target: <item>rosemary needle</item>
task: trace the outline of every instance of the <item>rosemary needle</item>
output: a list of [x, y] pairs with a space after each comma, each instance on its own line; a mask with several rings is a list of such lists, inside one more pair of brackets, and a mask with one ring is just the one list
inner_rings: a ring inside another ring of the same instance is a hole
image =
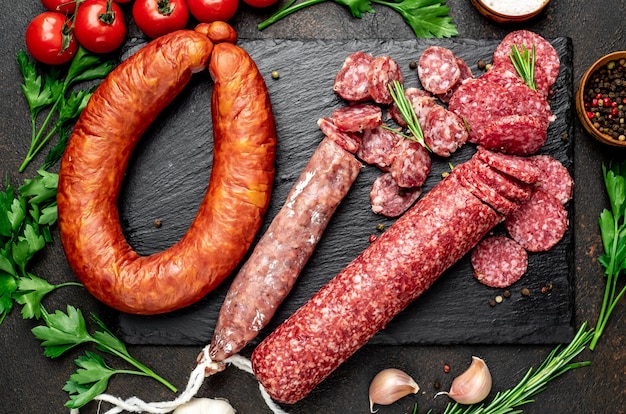
[[514, 67], [526, 85], [535, 91], [537, 91], [534, 77], [536, 56], [535, 49], [535, 45], [533, 44], [530, 53], [523, 44], [521, 52], [516, 45], [511, 45], [512, 52], [509, 56]]
[[417, 142], [430, 151], [424, 140], [423, 132], [420, 125], [418, 118], [410, 101], [405, 97], [404, 88], [400, 82], [395, 79], [388, 87], [393, 100], [402, 116], [405, 120], [408, 128], [412, 135], [411, 136], [402, 134], [405, 138], [407, 138]]

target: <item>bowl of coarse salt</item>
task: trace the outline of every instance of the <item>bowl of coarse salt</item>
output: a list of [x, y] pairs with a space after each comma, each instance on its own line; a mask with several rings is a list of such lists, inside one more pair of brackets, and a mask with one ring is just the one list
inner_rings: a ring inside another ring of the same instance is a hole
[[535, 17], [546, 7], [550, 0], [471, 0], [472, 3], [481, 14], [489, 19], [498, 23], [516, 23], [525, 21]]

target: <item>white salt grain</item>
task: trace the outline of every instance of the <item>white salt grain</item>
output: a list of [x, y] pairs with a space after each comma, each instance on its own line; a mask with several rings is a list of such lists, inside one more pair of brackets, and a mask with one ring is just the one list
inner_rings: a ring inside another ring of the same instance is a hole
[[522, 16], [533, 12], [541, 8], [545, 1], [546, 0], [483, 0], [484, 4], [496, 12], [504, 15], [515, 16]]

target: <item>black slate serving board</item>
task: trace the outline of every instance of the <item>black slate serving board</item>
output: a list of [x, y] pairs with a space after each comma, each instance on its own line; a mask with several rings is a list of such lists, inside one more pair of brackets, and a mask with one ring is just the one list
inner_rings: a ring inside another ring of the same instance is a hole
[[[573, 236], [573, 205], [569, 202], [570, 227], [563, 240], [550, 252], [530, 255], [528, 271], [523, 279], [510, 288], [511, 296], [493, 308], [487, 302], [504, 291], [485, 287], [473, 278], [468, 255], [450, 269], [425, 293], [371, 340], [371, 344], [549, 344], [569, 341], [573, 334]], [[393, 57], [403, 68], [406, 86], [419, 86], [416, 71], [409, 68], [409, 62], [417, 61], [423, 49], [434, 44], [447, 47], [466, 60], [476, 75], [481, 75], [475, 63], [481, 59], [489, 62], [498, 41], [461, 39], [393, 40], [356, 40], [352, 41], [259, 39], [238, 42], [252, 55], [265, 78], [270, 92], [278, 129], [277, 173], [270, 207], [258, 238], [282, 205], [290, 188], [323, 136], [315, 122], [344, 103], [331, 91], [334, 77], [348, 53], [360, 50]], [[196, 75], [190, 84], [150, 129], [137, 149], [128, 171], [120, 201], [120, 212], [127, 239], [140, 254], [150, 254], [169, 247], [181, 238], [193, 219], [208, 183], [212, 158], [210, 104], [212, 81], [205, 73]], [[326, 232], [291, 293], [258, 339], [263, 338], [369, 245], [370, 235], [378, 233], [377, 225], [381, 223], [388, 227], [393, 221], [371, 213], [369, 198], [370, 185], [381, 172], [374, 167], [366, 166], [330, 223]], [[129, 344], [204, 345], [210, 342], [218, 312], [233, 276], [195, 305], [169, 314], [153, 316], [120, 315], [115, 331]], [[541, 151], [560, 160], [573, 172], [572, 45], [569, 38], [552, 39], [561, 59], [561, 69], [551, 106], [557, 120], [551, 124], [547, 143]], [[424, 190], [432, 188], [450, 166], [466, 161], [476, 149], [467, 145], [448, 159], [435, 159]], [[530, 296], [521, 295], [522, 288], [530, 289]], [[540, 291], [548, 284], [553, 288], [544, 294]], [[272, 71], [279, 72], [279, 79], [272, 79]], [[162, 222], [160, 228], [154, 225], [155, 220]]]

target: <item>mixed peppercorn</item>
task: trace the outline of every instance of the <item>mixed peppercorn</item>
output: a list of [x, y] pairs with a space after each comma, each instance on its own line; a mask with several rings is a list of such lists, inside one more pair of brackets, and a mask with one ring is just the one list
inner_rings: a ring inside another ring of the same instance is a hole
[[626, 141], [626, 126], [625, 122], [626, 98], [626, 59], [620, 59], [609, 62], [597, 70], [589, 79], [584, 91], [585, 109], [587, 116], [597, 130], [619, 141]]

